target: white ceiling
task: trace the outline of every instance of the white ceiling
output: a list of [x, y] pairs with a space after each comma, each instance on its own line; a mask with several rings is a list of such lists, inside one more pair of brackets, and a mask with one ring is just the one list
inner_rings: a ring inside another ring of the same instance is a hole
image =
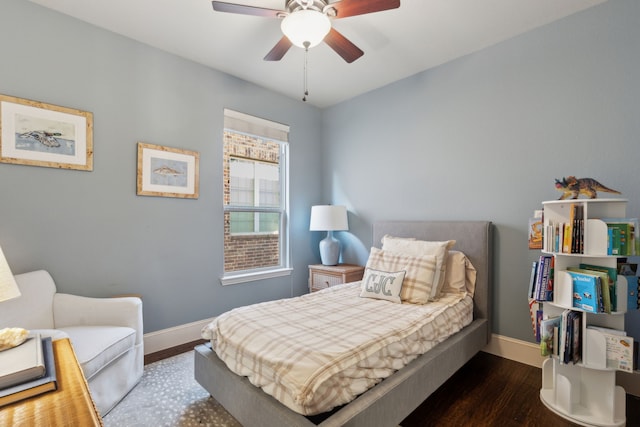
[[[333, 26], [365, 52], [364, 56], [349, 65], [324, 43], [309, 50], [308, 103], [321, 107], [329, 106], [494, 44], [566, 16], [601, 3], [607, 0], [402, 0], [398, 9], [334, 20]], [[263, 61], [264, 57], [282, 36], [277, 19], [227, 13], [214, 12], [209, 0], [29, 0], [38, 4], [235, 76], [296, 99], [302, 99], [304, 57], [302, 49], [294, 47], [278, 62]], [[228, 2], [274, 9], [283, 9], [285, 0], [233, 0]]]

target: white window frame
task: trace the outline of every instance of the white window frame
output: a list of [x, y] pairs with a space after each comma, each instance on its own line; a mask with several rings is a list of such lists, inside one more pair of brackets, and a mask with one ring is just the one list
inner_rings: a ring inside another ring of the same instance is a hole
[[[280, 190], [281, 202], [279, 208], [250, 207], [250, 211], [261, 212], [280, 212], [280, 220], [279, 244], [280, 252], [280, 265], [276, 266], [224, 272], [220, 280], [222, 285], [229, 285], [291, 275], [292, 270], [290, 252], [289, 214], [290, 210], [289, 203], [289, 145], [288, 140], [289, 126], [228, 109], [224, 109], [225, 129], [227, 131], [269, 139], [280, 142]], [[236, 211], [247, 211], [247, 207], [237, 207], [223, 204], [224, 213]]]

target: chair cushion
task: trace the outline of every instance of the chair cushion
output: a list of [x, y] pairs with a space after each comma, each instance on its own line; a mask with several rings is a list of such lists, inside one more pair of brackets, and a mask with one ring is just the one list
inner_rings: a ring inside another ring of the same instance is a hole
[[83, 370], [86, 379], [89, 380], [102, 369], [117, 359], [123, 354], [133, 349], [135, 345], [135, 330], [127, 327], [101, 326], [77, 326], [71, 327], [60, 328], [60, 330], [68, 334], [79, 362]]

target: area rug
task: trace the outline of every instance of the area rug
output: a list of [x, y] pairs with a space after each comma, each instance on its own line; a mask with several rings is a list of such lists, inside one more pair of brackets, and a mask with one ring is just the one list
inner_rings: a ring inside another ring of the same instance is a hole
[[243, 427], [194, 380], [194, 352], [190, 351], [145, 366], [143, 376], [139, 384], [113, 409], [102, 419], [106, 427]]

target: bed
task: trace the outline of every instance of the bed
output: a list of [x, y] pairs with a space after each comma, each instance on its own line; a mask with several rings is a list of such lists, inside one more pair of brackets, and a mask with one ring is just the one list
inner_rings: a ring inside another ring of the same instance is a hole
[[373, 243], [378, 246], [383, 236], [388, 235], [433, 241], [456, 240], [454, 249], [463, 252], [475, 267], [476, 273], [475, 292], [473, 296], [473, 320], [465, 327], [357, 397], [349, 403], [327, 413], [314, 416], [305, 416], [290, 409], [271, 396], [252, 384], [246, 377], [237, 375], [229, 369], [207, 345], [196, 346], [194, 372], [197, 381], [244, 426], [396, 426], [454, 373], [487, 344], [490, 340], [492, 248], [492, 227], [490, 222], [482, 221], [385, 221], [375, 223], [373, 229]]

